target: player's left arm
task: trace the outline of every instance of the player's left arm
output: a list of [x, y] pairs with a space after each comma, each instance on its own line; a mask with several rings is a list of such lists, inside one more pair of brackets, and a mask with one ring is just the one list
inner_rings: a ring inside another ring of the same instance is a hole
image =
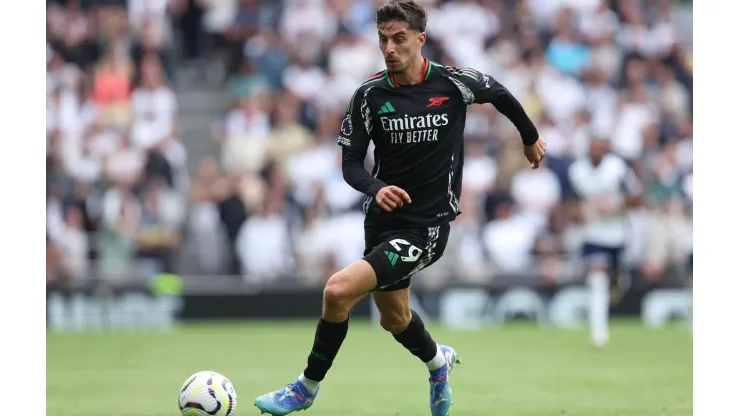
[[539, 138], [539, 134], [534, 124], [525, 111], [522, 105], [513, 95], [509, 90], [491, 76], [472, 69], [462, 69], [457, 77], [461, 81], [469, 88], [472, 93], [474, 101], [473, 102], [478, 104], [489, 103], [493, 105], [497, 110], [511, 121], [520, 133], [524, 145], [529, 146], [534, 145]]

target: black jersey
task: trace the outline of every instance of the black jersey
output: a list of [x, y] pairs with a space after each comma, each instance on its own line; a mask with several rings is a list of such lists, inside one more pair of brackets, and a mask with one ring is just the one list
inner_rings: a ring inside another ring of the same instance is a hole
[[[368, 223], [375, 224], [391, 224], [402, 227], [429, 227], [453, 221], [460, 212], [458, 205], [462, 185], [463, 151], [463, 133], [465, 125], [467, 106], [474, 103], [491, 103], [517, 127], [525, 144], [533, 144], [538, 138], [537, 130], [517, 100], [500, 84], [491, 77], [475, 70], [445, 66], [426, 60], [423, 82], [400, 86], [387, 71], [379, 72], [364, 82], [356, 91], [348, 106], [337, 143], [344, 148], [343, 165], [344, 179], [354, 188], [367, 195], [363, 208]], [[377, 192], [386, 185], [394, 185], [408, 192], [412, 202], [387, 213], [374, 200]], [[374, 156], [375, 164], [371, 176], [362, 166], [370, 141], [375, 145]]]

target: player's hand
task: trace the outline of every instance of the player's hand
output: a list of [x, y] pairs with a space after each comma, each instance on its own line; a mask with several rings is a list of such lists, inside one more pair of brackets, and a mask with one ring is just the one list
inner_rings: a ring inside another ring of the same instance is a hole
[[380, 189], [375, 198], [378, 205], [387, 212], [390, 212], [396, 208], [403, 206], [404, 202], [410, 204], [411, 200], [408, 194], [401, 188], [394, 186], [387, 186]]
[[544, 140], [540, 138], [532, 145], [528, 146], [524, 145], [524, 153], [527, 159], [530, 163], [531, 169], [537, 169], [544, 158], [546, 150], [546, 144]]

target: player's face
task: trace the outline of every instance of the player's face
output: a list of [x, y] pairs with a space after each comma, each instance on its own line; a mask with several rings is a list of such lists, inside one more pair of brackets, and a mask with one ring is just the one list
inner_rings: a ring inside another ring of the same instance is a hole
[[378, 24], [379, 46], [384, 58], [389, 73], [396, 74], [404, 72], [411, 64], [415, 56], [419, 54], [427, 34], [417, 32], [409, 28], [407, 22], [397, 21]]

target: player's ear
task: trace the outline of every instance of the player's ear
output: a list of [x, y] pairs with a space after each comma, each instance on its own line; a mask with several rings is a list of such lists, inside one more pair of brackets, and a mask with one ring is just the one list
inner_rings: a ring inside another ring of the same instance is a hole
[[427, 36], [425, 32], [421, 32], [418, 36], [418, 40], [419, 44], [418, 43], [419, 48], [423, 47], [424, 44]]

